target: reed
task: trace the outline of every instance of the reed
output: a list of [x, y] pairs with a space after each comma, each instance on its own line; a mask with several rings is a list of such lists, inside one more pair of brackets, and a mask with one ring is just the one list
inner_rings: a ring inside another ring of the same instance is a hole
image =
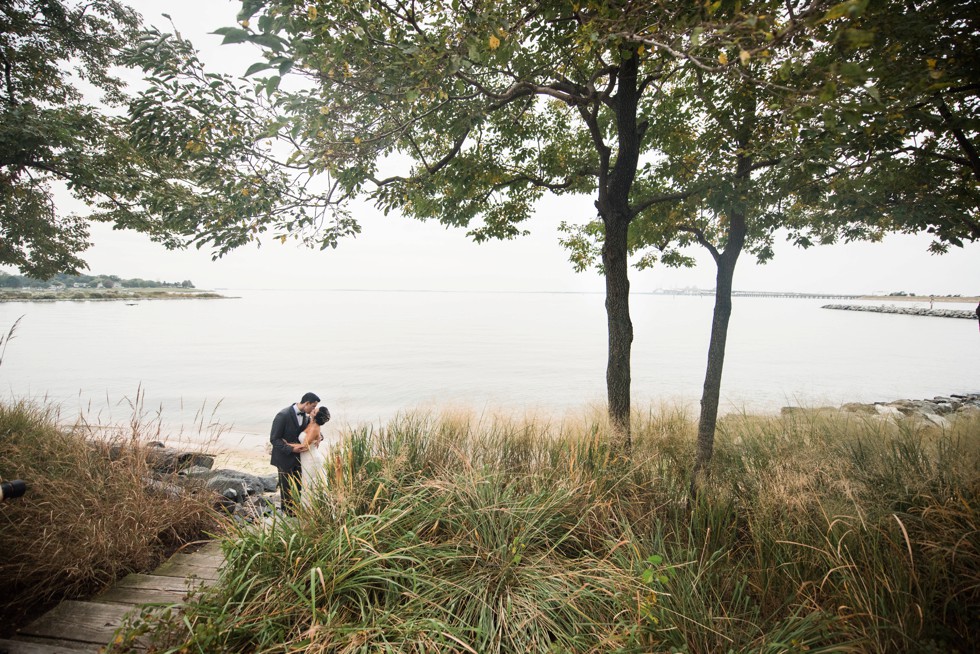
[[12, 404], [0, 404], [0, 476], [5, 479], [22, 478], [30, 484], [26, 496], [0, 504], [0, 579], [4, 579], [0, 603], [0, 621], [6, 633], [59, 600], [90, 596], [129, 572], [149, 570], [183, 543], [198, 538], [216, 525], [205, 495], [173, 495], [147, 483], [151, 476], [138, 430], [129, 425], [117, 438], [89, 439], [85, 428], [68, 428], [58, 425], [56, 409], [37, 403], [23, 401]]
[[384, 426], [353, 428], [331, 453], [331, 464], [312, 505], [293, 520], [278, 520], [264, 528], [242, 528], [223, 543], [229, 561], [220, 584], [198, 597], [179, 620], [149, 617], [129, 635], [151, 635], [151, 651], [308, 652], [843, 652], [970, 651], [980, 596], [977, 514], [980, 503], [980, 420], [963, 417], [945, 431], [923, 423], [814, 411], [782, 417], [730, 416], [721, 421], [707, 491], [689, 503], [687, 474], [693, 460], [695, 425], [683, 412], [667, 408], [635, 415], [635, 445], [628, 457], [616, 447], [597, 411], [564, 418], [406, 414]]

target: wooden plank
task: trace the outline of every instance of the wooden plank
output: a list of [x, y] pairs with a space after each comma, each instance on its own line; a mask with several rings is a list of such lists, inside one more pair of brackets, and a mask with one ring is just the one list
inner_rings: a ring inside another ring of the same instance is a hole
[[223, 559], [224, 555], [222, 550], [221, 543], [217, 541], [213, 541], [192, 553], [197, 554], [201, 554], [219, 557]]
[[221, 564], [201, 563], [199, 559], [188, 559], [187, 557], [193, 555], [183, 555], [177, 554], [154, 571], [154, 575], [174, 577], [188, 577], [195, 576], [207, 580], [214, 580], [218, 579], [218, 568]]
[[111, 639], [115, 630], [122, 624], [124, 617], [134, 608], [128, 605], [92, 602], [64, 601], [53, 609], [19, 631], [24, 635], [52, 638], [61, 638], [88, 643], [107, 644]]
[[192, 563], [194, 565], [219, 567], [224, 564], [224, 557], [214, 555], [193, 553], [189, 554], [179, 553], [172, 556], [168, 561], [180, 561]]
[[176, 577], [133, 573], [118, 581], [115, 586], [120, 588], [143, 589], [174, 591], [186, 591], [190, 588], [194, 588], [203, 584], [205, 581], [199, 578], [195, 579], [185, 579]]
[[79, 654], [83, 652], [93, 654], [100, 651], [100, 646], [95, 644], [87, 644], [77, 643], [78, 647], [58, 646], [53, 640], [51, 643], [33, 642], [17, 640], [6, 640], [0, 639], [0, 654]]
[[141, 589], [114, 587], [99, 595], [96, 600], [101, 602], [139, 606], [147, 604], [180, 604], [186, 599], [187, 591], [183, 589], [178, 591], [154, 589]]

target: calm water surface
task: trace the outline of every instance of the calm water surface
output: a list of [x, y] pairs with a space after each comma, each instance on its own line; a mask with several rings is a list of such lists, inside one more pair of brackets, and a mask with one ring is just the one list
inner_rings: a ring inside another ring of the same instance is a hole
[[[319, 393], [340, 424], [385, 420], [400, 411], [461, 405], [478, 410], [561, 412], [604, 401], [606, 340], [602, 294], [522, 293], [483, 293], [251, 290], [222, 292], [237, 299], [117, 302], [0, 303], [0, 331], [24, 316], [0, 366], [0, 390], [5, 397], [45, 399], [60, 404], [64, 417], [83, 412], [100, 423], [127, 421], [139, 392], [143, 410], [190, 431], [215, 421], [238, 432], [265, 436], [274, 413], [309, 389]], [[722, 392], [722, 410], [774, 411], [787, 404], [817, 405], [911, 398], [980, 390], [980, 335], [975, 321], [823, 310], [828, 300], [735, 298]], [[666, 402], [695, 405], [701, 393], [713, 302], [710, 297], [635, 295], [631, 300], [635, 337], [632, 357], [634, 402], [642, 406]]]

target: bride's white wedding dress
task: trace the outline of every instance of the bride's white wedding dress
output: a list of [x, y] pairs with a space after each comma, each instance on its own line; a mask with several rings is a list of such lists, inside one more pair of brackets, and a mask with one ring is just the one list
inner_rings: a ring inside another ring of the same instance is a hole
[[[309, 506], [313, 492], [318, 485], [322, 483], [325, 464], [325, 452], [315, 445], [307, 451], [300, 453], [301, 469], [301, 503], [305, 506]], [[300, 436], [300, 442], [304, 442], [307, 435], [304, 431]]]

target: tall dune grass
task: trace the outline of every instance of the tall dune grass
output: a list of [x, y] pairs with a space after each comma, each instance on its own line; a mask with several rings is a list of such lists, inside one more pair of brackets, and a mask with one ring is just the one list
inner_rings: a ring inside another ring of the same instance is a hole
[[7, 631], [58, 600], [90, 596], [129, 572], [149, 570], [181, 544], [200, 537], [205, 530], [213, 530], [216, 524], [209, 502], [209, 494], [171, 494], [165, 484], [153, 485], [138, 425], [129, 425], [118, 438], [88, 439], [84, 428], [68, 428], [58, 425], [56, 409], [38, 403], [22, 402], [11, 404], [0, 403], [0, 476], [6, 480], [22, 477], [30, 487], [24, 497], [0, 503], [0, 625]]
[[971, 652], [980, 597], [978, 510], [980, 503], [980, 420], [965, 417], [946, 430], [915, 422], [896, 423], [854, 414], [806, 413], [784, 417], [729, 416], [721, 421], [708, 490], [689, 505], [687, 472], [693, 463], [695, 424], [681, 412], [665, 409], [635, 416], [635, 445], [629, 459], [610, 446], [606, 425], [596, 415], [556, 420], [408, 414], [383, 427], [353, 429], [331, 453], [331, 465], [312, 505], [293, 520], [279, 520], [263, 529], [244, 528], [224, 543], [228, 563], [221, 583], [190, 606], [184, 618], [145, 623], [131, 634], [152, 632], [155, 651], [295, 652], [848, 652]]

